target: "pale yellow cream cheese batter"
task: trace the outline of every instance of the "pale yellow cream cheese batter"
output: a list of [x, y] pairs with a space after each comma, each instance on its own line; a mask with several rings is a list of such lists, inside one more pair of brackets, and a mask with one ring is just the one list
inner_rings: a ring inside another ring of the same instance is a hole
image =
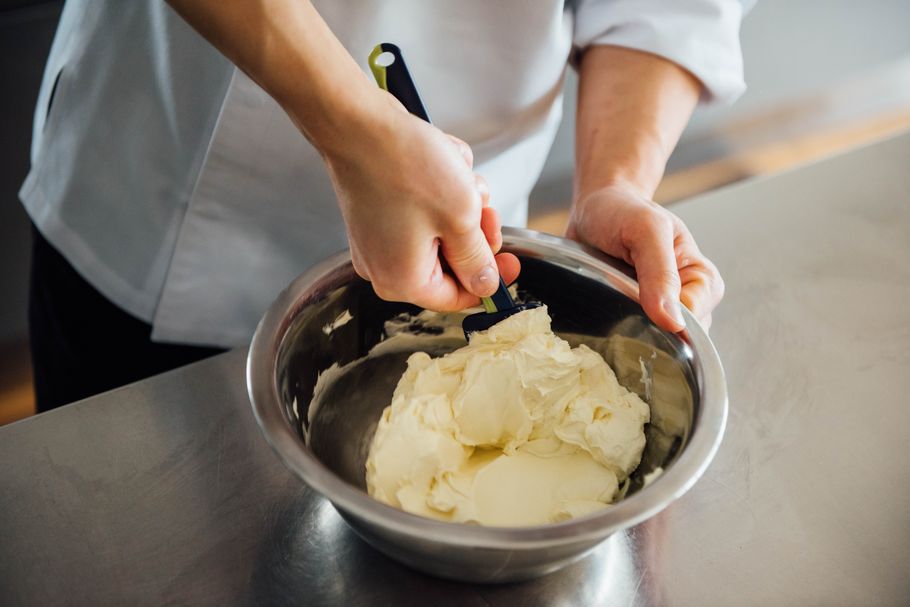
[[620, 485], [639, 464], [645, 443], [643, 427], [649, 420], [649, 407], [635, 394], [622, 387], [602, 357], [584, 345], [574, 348], [553, 333], [545, 306], [515, 314], [485, 332], [473, 334], [468, 345], [437, 359], [419, 352], [410, 356], [407, 367], [379, 423], [366, 464], [367, 487], [371, 496], [404, 510], [440, 520], [496, 526], [526, 526], [564, 520], [597, 511], [613, 502]]

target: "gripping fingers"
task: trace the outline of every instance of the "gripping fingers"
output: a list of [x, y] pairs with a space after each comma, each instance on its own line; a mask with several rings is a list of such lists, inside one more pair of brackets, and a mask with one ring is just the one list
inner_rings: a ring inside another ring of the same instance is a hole
[[464, 231], [451, 231], [443, 236], [442, 243], [442, 249], [443, 255], [454, 273], [463, 286], [472, 294], [478, 297], [482, 297], [492, 295], [498, 287], [499, 279], [499, 272], [490, 246], [483, 231], [478, 227]]
[[493, 253], [498, 253], [502, 245], [501, 223], [498, 212], [493, 207], [484, 207], [481, 213], [481, 228], [489, 246]]
[[632, 231], [632, 235], [627, 245], [638, 276], [641, 304], [648, 316], [657, 324], [664, 329], [675, 332], [682, 330], [685, 326], [679, 303], [681, 283], [673, 246], [674, 238], [671, 224], [666, 221], [650, 221], [642, 224]]
[[455, 144], [469, 168], [473, 168], [473, 160], [474, 162], [473, 152], [469, 145], [464, 141], [453, 135], [448, 134], [449, 139]]
[[704, 326], [710, 323], [710, 314], [719, 303], [723, 297], [725, 288], [723, 280], [716, 266], [700, 252], [691, 235], [685, 227], [681, 225], [676, 248], [676, 257], [682, 286], [680, 297], [682, 303], [688, 307]]
[[724, 283], [717, 270], [709, 260], [703, 258], [692, 265], [686, 266], [680, 270], [680, 275], [682, 286], [680, 299], [704, 325], [712, 311], [723, 297], [724, 289]]
[[488, 207], [490, 200], [490, 192], [488, 184], [485, 178], [480, 175], [475, 173], [474, 176], [476, 189], [480, 195], [483, 207]]

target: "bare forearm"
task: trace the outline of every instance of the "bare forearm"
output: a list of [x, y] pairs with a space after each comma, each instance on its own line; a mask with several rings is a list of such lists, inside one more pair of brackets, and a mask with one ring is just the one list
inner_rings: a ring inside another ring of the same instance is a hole
[[321, 149], [332, 144], [341, 136], [347, 125], [358, 120], [369, 111], [369, 101], [380, 99], [372, 85], [311, 4], [301, 0], [264, 0], [236, 2], [224, 2], [220, 0], [168, 0], [170, 5], [193, 27], [281, 104], [311, 142]]
[[576, 172], [575, 197], [567, 231], [568, 235], [634, 265], [639, 283], [641, 305], [652, 320], [665, 330], [680, 331], [687, 324], [678, 304], [683, 303], [707, 326], [711, 319], [711, 312], [723, 296], [723, 282], [715, 266], [699, 251], [691, 234], [680, 219], [651, 200], [663, 173], [667, 159], [675, 146], [696, 104], [701, 91], [701, 84], [691, 74], [672, 63], [653, 55], [616, 47], [600, 46], [588, 49], [581, 61], [576, 143]]
[[691, 74], [671, 62], [651, 54], [618, 47], [598, 46], [589, 49], [581, 58], [579, 94], [576, 133], [576, 166], [575, 197], [576, 201], [599, 189], [619, 184], [632, 187], [644, 197], [651, 198], [662, 176], [666, 163], [698, 101], [701, 85]]

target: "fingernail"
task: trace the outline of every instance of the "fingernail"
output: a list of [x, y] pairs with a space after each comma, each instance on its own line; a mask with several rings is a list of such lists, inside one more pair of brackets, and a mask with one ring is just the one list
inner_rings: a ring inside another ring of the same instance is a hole
[[671, 317], [678, 326], [685, 327], [685, 322], [679, 302], [668, 300], [662, 300], [662, 309]]
[[494, 266], [490, 265], [484, 267], [473, 276], [471, 283], [472, 291], [479, 296], [487, 296], [491, 295], [495, 292], [498, 285], [499, 276], [498, 269]]

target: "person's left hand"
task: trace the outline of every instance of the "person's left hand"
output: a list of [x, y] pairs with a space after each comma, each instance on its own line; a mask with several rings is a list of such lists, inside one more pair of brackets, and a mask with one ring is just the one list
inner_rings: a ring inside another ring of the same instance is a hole
[[706, 329], [710, 326], [712, 311], [723, 297], [724, 283], [715, 265], [700, 252], [691, 234], [679, 218], [630, 186], [615, 185], [596, 190], [577, 201], [573, 207], [566, 233], [567, 237], [593, 246], [634, 266], [640, 286], [640, 301], [647, 315], [660, 327], [673, 332], [683, 330], [684, 323], [679, 307], [680, 301], [687, 306]]

